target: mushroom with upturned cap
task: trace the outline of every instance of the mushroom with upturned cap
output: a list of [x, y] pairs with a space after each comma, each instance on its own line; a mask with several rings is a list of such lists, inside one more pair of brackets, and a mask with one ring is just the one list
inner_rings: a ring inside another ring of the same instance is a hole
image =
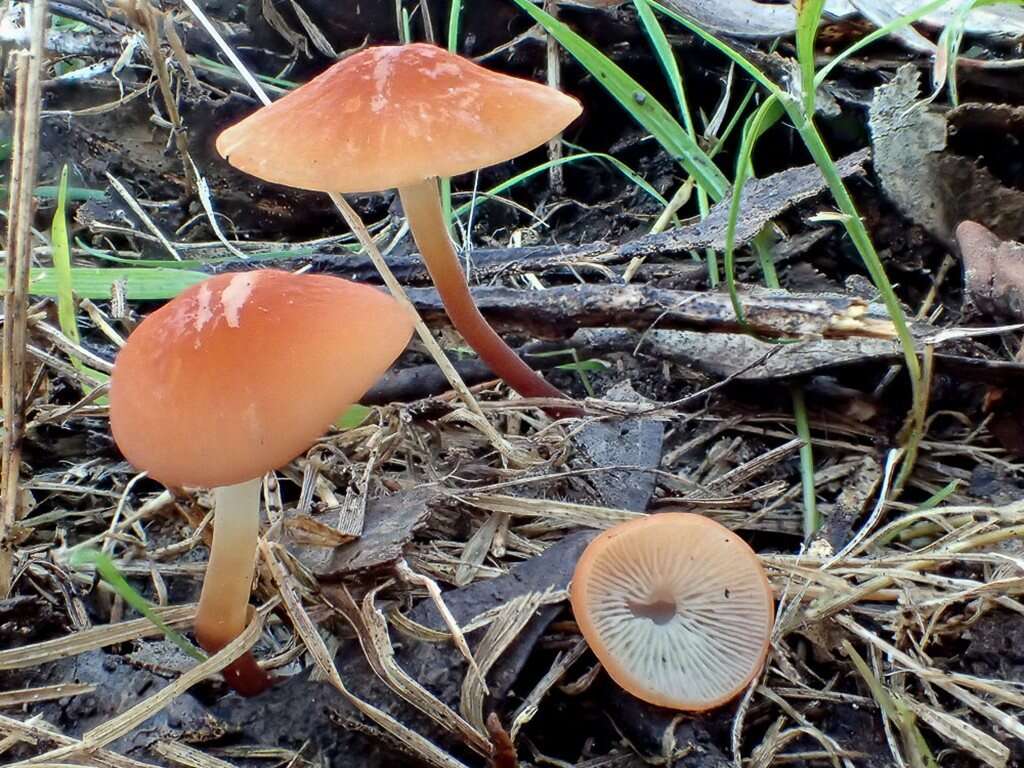
[[436, 177], [461, 174], [510, 159], [544, 143], [574, 120], [583, 110], [577, 100], [545, 85], [493, 72], [433, 45], [413, 44], [370, 48], [342, 60], [306, 84], [223, 131], [217, 139], [217, 151], [235, 167], [261, 179], [303, 189], [343, 193], [372, 192], [397, 187], [412, 232], [453, 325], [492, 370], [523, 396], [563, 398], [563, 394], [525, 364], [491, 327], [477, 309], [451, 243], [442, 215]]
[[[110, 423], [117, 446], [131, 463], [168, 487], [214, 487], [215, 511], [213, 543], [195, 624], [197, 639], [206, 650], [215, 653], [240, 634], [247, 622], [257, 542], [260, 477], [306, 450], [340, 414], [363, 395], [401, 353], [411, 337], [414, 319], [394, 299], [374, 288], [335, 278], [267, 270], [218, 275], [191, 287], [141, 322], [118, 354], [110, 384]], [[226, 681], [239, 692], [251, 696], [267, 687], [269, 679], [248, 653], [223, 670]]]
[[577, 565], [569, 591], [573, 611], [584, 638], [612, 679], [632, 695], [653, 704], [678, 710], [703, 711], [728, 702], [746, 687], [762, 667], [767, 654], [774, 613], [772, 590], [757, 556], [739, 536], [710, 519], [696, 514], [664, 513], [638, 519], [610, 528], [590, 543]]

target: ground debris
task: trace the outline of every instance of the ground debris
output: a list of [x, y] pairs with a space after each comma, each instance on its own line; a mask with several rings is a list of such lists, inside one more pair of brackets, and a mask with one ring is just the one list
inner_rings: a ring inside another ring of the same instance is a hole
[[[739, 246], [750, 241], [771, 221], [798, 204], [823, 192], [828, 186], [816, 165], [810, 165], [784, 170], [772, 175], [751, 180], [743, 187], [741, 207], [742, 213], [736, 227], [735, 244]], [[641, 238], [622, 246], [623, 253], [631, 257], [683, 252], [708, 247], [723, 251], [730, 206], [727, 199], [712, 208], [708, 216], [696, 224], [672, 230], [667, 234]], [[836, 166], [841, 176], [848, 177], [862, 173], [870, 155], [866, 149], [837, 160]]]
[[[665, 423], [652, 419], [629, 418], [620, 420], [588, 422], [573, 438], [580, 453], [580, 463], [588, 467], [587, 480], [594, 489], [596, 503], [606, 507], [637, 512], [646, 511], [656, 486], [656, 478], [652, 470], [657, 469], [661, 461]], [[643, 401], [635, 392], [624, 392], [626, 385], [609, 393], [609, 399], [624, 402]]]
[[[746, 326], [735, 316], [721, 265], [737, 139], [766, 94], [716, 49], [648, 3], [544, 2], [615, 66], [600, 74], [562, 50], [512, 2], [467, 2], [454, 20], [446, 2], [365, 4], [354, 14], [327, 0], [164, 3], [141, 35], [87, 0], [52, 0], [51, 45], [64, 53], [44, 59], [42, 144], [31, 264], [57, 283], [56, 185], [67, 162], [71, 290], [29, 306], [23, 492], [14, 558], [15, 595], [0, 603], [0, 701], [17, 707], [0, 716], [0, 763], [41, 755], [56, 746], [66, 762], [129, 768], [176, 764], [224, 768], [254, 765], [469, 768], [554, 765], [598, 768], [925, 764], [923, 744], [948, 768], [1024, 764], [1019, 633], [1024, 474], [1010, 438], [1021, 435], [1019, 329], [986, 327], [1023, 319], [1016, 245], [1024, 231], [1024, 96], [1014, 63], [1020, 8], [980, 3], [965, 18], [966, 43], [955, 74], [943, 46], [960, 33], [957, 2], [843, 60], [816, 91], [815, 124], [870, 234], [917, 343], [928, 395], [914, 470], [895, 487], [909, 393], [904, 357], [857, 246], [790, 119], [763, 133], [751, 159], [761, 177], [743, 189], [733, 264]], [[106, 392], [81, 366], [107, 374], [124, 336], [167, 295], [212, 273], [264, 267], [325, 273], [380, 285], [375, 269], [322, 195], [255, 181], [232, 170], [213, 150], [217, 133], [257, 104], [207, 28], [219, 31], [274, 100], [352, 51], [406, 35], [443, 44], [454, 30], [460, 52], [491, 68], [530, 79], [558, 78], [586, 111], [566, 132], [557, 185], [542, 152], [451, 180], [454, 239], [481, 307], [551, 381], [578, 401], [583, 415], [557, 419], [507, 391], [447, 325], [394, 193], [351, 195], [375, 241], [477, 398], [461, 400], [415, 340], [355, 426], [331, 431], [307, 454], [264, 478], [260, 562], [251, 597], [261, 607], [245, 638], [279, 683], [261, 697], [243, 701], [169, 643], [91, 571], [69, 566], [68, 550], [83, 542], [108, 554], [125, 579], [188, 639], [210, 534], [203, 490], [168, 491], [124, 462], [110, 438]], [[593, 661], [565, 600], [578, 555], [597, 531], [661, 510], [703, 514], [739, 532], [761, 556], [777, 598], [777, 624], [765, 672], [742, 700], [697, 717], [651, 708], [623, 694]], [[741, 38], [727, 43], [784, 89], [796, 78], [792, 3], [669, 0], [674, 7]], [[829, 0], [814, 51], [819, 64], [920, 0]], [[723, 185], [698, 191], [660, 130], [691, 133], [678, 109], [693, 110], [693, 140], [723, 174]], [[645, 7], [659, 21], [683, 78], [670, 84]], [[28, 5], [14, 3], [0, 37], [19, 40]], [[607, 75], [633, 77], [643, 90], [609, 97]], [[929, 70], [943, 89], [920, 104], [920, 74]], [[811, 500], [826, 523], [815, 535], [806, 531]], [[94, 750], [78, 740], [95, 731], [116, 741]], [[13, 121], [0, 119], [1, 154]]]
[[[37, 685], [60, 681], [74, 680], [95, 685], [95, 691], [39, 706], [36, 710], [48, 723], [77, 738], [146, 698], [155, 690], [168, 684], [166, 678], [113, 655], [98, 651], [88, 651], [78, 655], [18, 673], [5, 673], [11, 681], [15, 678], [23, 685]], [[144, 759], [148, 750], [160, 740], [169, 738], [194, 743], [217, 740], [232, 730], [234, 726], [213, 716], [195, 697], [187, 693], [177, 697], [142, 727], [112, 743], [109, 748], [121, 754], [131, 754]]]
[[[952, 242], [954, 230], [962, 220], [978, 220], [1002, 236], [1013, 237], [1024, 231], [1024, 192], [1007, 185], [976, 156], [958, 154], [951, 145], [951, 132], [959, 135], [974, 126], [986, 126], [991, 138], [1020, 131], [1022, 121], [1020, 108], [1003, 105], [965, 105], [943, 115], [933, 109], [928, 101], [919, 101], [920, 77], [912, 66], [900, 68], [893, 81], [877, 89], [870, 110], [870, 124], [874, 149], [873, 164], [885, 193], [906, 216], [946, 242]], [[981, 138], [974, 146], [963, 146], [962, 152], [984, 152], [989, 140]]]
[[362, 534], [353, 542], [335, 548], [291, 546], [290, 551], [317, 576], [331, 578], [383, 568], [392, 565], [404, 556], [404, 548], [425, 524], [430, 513], [430, 503], [441, 498], [441, 492], [426, 486], [368, 500]]

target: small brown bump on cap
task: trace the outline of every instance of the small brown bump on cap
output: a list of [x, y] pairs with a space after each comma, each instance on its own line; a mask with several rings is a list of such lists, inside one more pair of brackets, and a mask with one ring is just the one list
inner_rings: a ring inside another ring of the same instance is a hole
[[604, 532], [590, 544], [577, 565], [570, 592], [574, 614], [585, 639], [611, 678], [629, 693], [652, 704], [680, 710], [701, 711], [721, 705], [739, 694], [763, 667], [775, 614], [771, 588], [757, 556], [739, 536], [710, 519], [695, 514], [665, 513], [633, 520]]
[[217, 150], [231, 165], [260, 179], [302, 189], [343, 193], [370, 192], [416, 184], [434, 176], [454, 176], [508, 160], [539, 146], [562, 130], [583, 111], [577, 100], [545, 85], [494, 72], [438, 47], [426, 44], [374, 47], [345, 58], [299, 88], [221, 132], [216, 142]]
[[111, 424], [114, 438], [126, 459], [158, 481], [174, 486], [219, 487], [243, 482], [283, 465], [307, 449], [345, 409], [358, 400], [395, 360], [410, 340], [414, 319], [391, 297], [375, 288], [332, 277], [262, 270], [218, 275], [193, 286], [147, 317], [135, 330], [117, 356], [110, 392]]

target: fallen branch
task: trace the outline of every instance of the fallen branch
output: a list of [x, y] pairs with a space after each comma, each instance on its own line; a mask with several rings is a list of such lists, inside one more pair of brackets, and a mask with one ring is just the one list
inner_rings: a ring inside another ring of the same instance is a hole
[[[713, 332], [735, 332], [743, 330], [737, 319], [728, 295], [693, 291], [673, 291], [641, 285], [581, 285], [528, 291], [496, 287], [473, 288], [474, 301], [489, 321], [501, 327], [520, 329], [540, 338], [565, 338], [581, 327], [623, 327], [646, 330], [654, 326], [660, 329], [689, 329]], [[744, 312], [750, 331], [768, 337], [807, 338], [895, 338], [895, 329], [880, 305], [872, 305], [857, 297], [830, 295], [805, 295], [776, 291], [757, 290], [741, 296]], [[444, 321], [444, 309], [436, 292], [431, 289], [410, 289], [407, 295], [424, 318], [435, 323]]]

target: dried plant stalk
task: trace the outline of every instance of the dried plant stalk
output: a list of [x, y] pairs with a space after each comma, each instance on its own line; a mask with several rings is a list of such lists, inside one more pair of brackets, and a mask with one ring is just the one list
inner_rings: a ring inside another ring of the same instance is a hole
[[26, 326], [27, 322], [29, 269], [31, 257], [31, 229], [36, 179], [41, 101], [41, 71], [46, 26], [47, 0], [35, 0], [33, 4], [29, 50], [15, 53], [16, 91], [7, 240], [7, 254], [2, 363], [4, 430], [0, 495], [3, 499], [0, 511], [0, 599], [8, 597], [11, 587], [15, 525], [21, 515], [19, 486], [22, 443], [25, 425]]

